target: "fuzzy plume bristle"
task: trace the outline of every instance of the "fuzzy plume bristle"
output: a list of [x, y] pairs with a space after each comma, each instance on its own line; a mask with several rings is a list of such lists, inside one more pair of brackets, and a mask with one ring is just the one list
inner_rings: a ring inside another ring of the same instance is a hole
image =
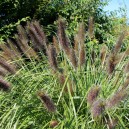
[[78, 55], [79, 47], [79, 41], [78, 43], [77, 35], [75, 35], [74, 38], [74, 48], [76, 55]]
[[66, 80], [66, 76], [62, 73], [63, 74], [59, 74], [59, 78], [58, 76], [60, 84], [63, 85], [64, 85], [64, 84]]
[[0, 76], [4, 76], [3, 77], [7, 75], [8, 74], [7, 70], [3, 69], [5, 68], [0, 67]]
[[75, 69], [77, 68], [77, 59], [75, 54], [74, 49], [71, 48], [70, 50], [70, 54], [69, 57], [70, 61]]
[[50, 128], [54, 128], [60, 123], [56, 120], [52, 120], [51, 122], [50, 120]]
[[58, 70], [58, 67], [56, 57], [56, 52], [55, 48], [51, 45], [50, 46], [49, 44], [47, 53], [48, 57], [49, 63], [53, 70], [56, 71]]
[[127, 87], [128, 89], [129, 83], [129, 76], [127, 76], [122, 86], [122, 88], [124, 91]]
[[108, 122], [107, 124], [109, 129], [115, 129], [118, 123], [118, 120], [117, 119], [113, 119], [109, 121]]
[[88, 93], [87, 97], [87, 101], [91, 106], [93, 103], [96, 99], [97, 98], [100, 91], [100, 87], [98, 86], [94, 86], [92, 87], [91, 87]]
[[112, 74], [115, 69], [116, 63], [115, 65], [115, 61], [116, 55], [112, 53], [111, 53], [108, 58], [107, 63], [107, 70], [108, 74]]
[[1, 58], [0, 59], [0, 65], [12, 74], [15, 74], [16, 73], [16, 69], [14, 65], [7, 63], [7, 61]]
[[53, 44], [56, 49], [57, 53], [61, 52], [60, 51], [60, 50], [57, 38], [54, 36], [53, 37]]
[[76, 39], [79, 44], [84, 44], [85, 38], [85, 27], [84, 22], [83, 22], [79, 24], [78, 32], [76, 36]]
[[91, 108], [91, 112], [94, 118], [96, 118], [102, 115], [105, 110], [105, 104], [103, 100], [99, 99], [100, 100], [96, 100], [92, 105]]
[[94, 50], [92, 50], [91, 53], [91, 57], [92, 65], [94, 63], [96, 58], [96, 54]]
[[125, 56], [128, 56], [129, 54], [129, 48], [127, 48], [125, 52]]
[[37, 35], [39, 35], [42, 39], [42, 41], [40, 42], [42, 46], [44, 46], [46, 50], [47, 48], [47, 39], [45, 34], [43, 30], [43, 28], [39, 23], [39, 21], [35, 21], [34, 20], [33, 25], [37, 33]]
[[94, 37], [94, 20], [93, 19], [95, 18], [91, 17], [89, 19], [88, 30], [88, 34], [91, 39]]
[[0, 89], [2, 89], [4, 91], [8, 91], [11, 87], [11, 85], [6, 81], [2, 78], [0, 76]]
[[129, 73], [129, 62], [125, 65], [124, 70], [124, 72], [125, 74]]
[[70, 53], [70, 44], [66, 35], [65, 30], [65, 24], [64, 20], [60, 19], [58, 21], [58, 34], [59, 42], [62, 48], [66, 54], [67, 55], [71, 54]]
[[104, 64], [106, 57], [107, 49], [108, 49], [106, 45], [103, 45], [100, 51], [100, 55], [101, 63]]
[[43, 51], [46, 55], [47, 45], [47, 39], [42, 27], [40, 25], [38, 21], [33, 21], [35, 22], [28, 22], [26, 27], [28, 35], [29, 35], [33, 44], [34, 48], [35, 49], [41, 51]]
[[121, 90], [120, 90], [114, 93], [114, 95], [108, 99], [107, 98], [106, 104], [106, 108], [111, 108], [117, 105], [123, 100], [127, 97], [127, 93], [125, 89]]
[[15, 52], [10, 49], [7, 45], [8, 44], [3, 43], [5, 44], [0, 44], [0, 47], [3, 51], [3, 56], [4, 56], [9, 60], [15, 60], [16, 59], [16, 55]]
[[125, 37], [127, 32], [125, 31], [123, 31], [120, 35], [114, 47], [114, 48], [113, 52], [116, 53], [118, 53], [121, 48], [122, 43]]
[[26, 56], [30, 59], [31, 58], [35, 58], [36, 59], [37, 58], [37, 54], [36, 53], [33, 49], [33, 48], [28, 45], [28, 41], [23, 38], [23, 39], [18, 36], [20, 35], [15, 35], [16, 40], [18, 45]]
[[80, 66], [81, 66], [85, 64], [86, 58], [86, 54], [84, 45], [83, 43], [80, 47], [79, 56], [79, 63], [78, 61], [79, 65]]
[[28, 22], [26, 29], [27, 29], [28, 35], [29, 35], [31, 40], [33, 44], [33, 46], [35, 50], [39, 50], [42, 51], [44, 47], [44, 45], [43, 47], [41, 43], [42, 41], [42, 40], [40, 36], [38, 35], [37, 34], [37, 33], [33, 25], [33, 24]]
[[29, 40], [27, 36], [27, 34], [24, 28], [20, 25], [18, 25], [17, 28], [19, 37], [21, 38], [19, 39], [24, 39], [24, 41], [28, 42]]
[[39, 93], [38, 91], [38, 95], [43, 103], [44, 103], [44, 105], [48, 111], [52, 112], [56, 112], [56, 107], [54, 103], [48, 95], [43, 92], [40, 91]]
[[22, 58], [21, 54], [19, 50], [15, 44], [11, 39], [7, 39], [7, 43], [8, 43], [10, 49], [14, 52], [17, 59]]

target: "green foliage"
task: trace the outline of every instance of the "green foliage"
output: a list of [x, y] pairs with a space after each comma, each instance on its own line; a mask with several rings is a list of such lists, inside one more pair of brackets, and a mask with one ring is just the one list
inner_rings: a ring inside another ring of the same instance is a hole
[[[40, 7], [35, 16], [36, 19], [39, 19], [41, 24], [47, 26], [45, 25], [51, 24], [53, 25], [54, 21], [60, 16], [60, 17], [64, 17], [67, 21], [68, 22], [67, 27], [68, 33], [71, 38], [73, 38], [72, 35], [74, 35], [77, 30], [76, 29], [78, 25], [77, 23], [83, 21], [88, 29], [88, 25], [89, 17], [92, 16], [94, 17], [95, 27], [95, 34], [97, 39], [102, 43], [105, 41], [103, 40], [107, 40], [107, 35], [105, 34], [111, 33], [112, 29], [111, 31], [112, 26], [111, 19], [106, 14], [103, 10], [103, 8], [107, 3], [107, 1], [95, 0], [97, 1], [91, 0], [70, 0], [55, 0], [45, 4], [47, 5], [41, 4]], [[56, 28], [53, 26], [48, 26], [50, 27], [45, 28], [49, 31], [49, 35], [51, 35], [50, 32], [54, 31]]]
[[[1, 16], [0, 25], [1, 29], [0, 30], [1, 36], [0, 36], [2, 40], [7, 38], [6, 37], [12, 36], [15, 31], [16, 33], [16, 29], [15, 27], [18, 22], [18, 21], [22, 21], [22, 19], [26, 20], [31, 19], [38, 19], [43, 26], [46, 31], [48, 36], [50, 36], [50, 39], [52, 39], [52, 35], [54, 34], [56, 29], [55, 22], [58, 18], [59, 17], [63, 17], [67, 20], [68, 24], [67, 29], [68, 27], [68, 35], [73, 39], [74, 32], [76, 32], [76, 29], [78, 25], [77, 23], [83, 21], [85, 24], [87, 28], [88, 26], [89, 17], [92, 16], [94, 17], [95, 27], [95, 34], [97, 39], [102, 43], [107, 40], [107, 34], [111, 33], [112, 32], [111, 28], [112, 24], [111, 19], [106, 14], [103, 10], [103, 7], [109, 2], [106, 0], [78, 0], [31, 0], [27, 0], [23, 2], [22, 0], [5, 0], [0, 2], [0, 18]], [[21, 22], [20, 24], [25, 25], [25, 22]]]
[[0, 38], [1, 40], [6, 39], [8, 37], [13, 35], [16, 30], [16, 25], [20, 24], [24, 25], [25, 23], [25, 21], [29, 20], [27, 19], [32, 19], [38, 7], [38, 4], [39, 6], [41, 0], [24, 0], [26, 1], [20, 0], [4, 0], [0, 1], [0, 18], [1, 16], [0, 21], [0, 35], [1, 33]]

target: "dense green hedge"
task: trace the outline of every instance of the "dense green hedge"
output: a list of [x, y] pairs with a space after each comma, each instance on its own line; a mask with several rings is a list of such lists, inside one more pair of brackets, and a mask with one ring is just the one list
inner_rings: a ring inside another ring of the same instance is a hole
[[12, 36], [16, 29], [16, 25], [19, 24], [23, 24], [24, 26], [25, 21], [29, 19], [36, 19], [40, 20], [40, 22], [44, 27], [47, 34], [50, 38], [52, 33], [56, 31], [55, 24], [55, 22], [59, 16], [63, 17], [67, 20], [68, 24], [68, 32], [69, 36], [73, 35], [73, 34], [76, 30], [73, 28], [77, 28], [77, 23], [83, 20], [87, 28], [88, 26], [88, 20], [90, 16], [93, 16], [95, 21], [95, 32], [96, 38], [102, 43], [105, 39], [106, 41], [106, 34], [111, 32], [110, 27], [111, 29], [111, 21], [109, 17], [104, 13], [103, 8], [107, 3], [107, 0], [75, 0], [47, 0], [28, 0], [24, 1], [20, 0], [4, 0], [0, 2], [0, 18], [1, 16], [0, 25], [0, 30], [1, 36], [0, 34], [0, 39], [5, 39], [9, 36]]

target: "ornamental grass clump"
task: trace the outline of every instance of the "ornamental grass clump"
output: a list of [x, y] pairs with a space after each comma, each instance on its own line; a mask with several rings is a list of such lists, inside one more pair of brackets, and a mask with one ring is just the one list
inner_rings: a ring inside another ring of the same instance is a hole
[[[0, 74], [1, 78], [0, 83], [0, 89], [4, 91], [12, 90], [7, 94], [1, 91], [1, 113], [0, 121], [3, 128], [7, 128], [6, 123], [9, 123], [8, 127], [13, 128], [12, 124], [15, 124], [16, 128], [78, 128], [103, 128], [108, 127], [109, 129], [123, 127], [128, 127], [126, 120], [128, 113], [128, 101], [124, 103], [129, 94], [128, 60], [129, 48], [123, 50], [122, 46], [125, 38], [128, 36], [126, 31], [123, 31], [117, 41], [112, 50], [110, 50], [111, 46], [104, 44], [105, 45], [98, 44], [94, 34], [94, 22], [92, 16], [89, 21], [88, 29], [84, 28], [86, 23], [82, 22], [78, 24], [78, 28], [74, 36], [73, 40], [70, 40], [67, 34], [67, 28], [66, 23], [63, 19], [59, 18], [57, 22], [57, 34], [52, 36], [52, 43], [48, 40], [44, 30], [38, 21], [27, 22], [27, 26], [17, 26], [18, 34], [15, 35], [15, 39], [8, 39], [6, 43], [0, 45], [1, 50], [0, 53]], [[3, 116], [10, 116], [15, 119], [7, 119]], [[40, 99], [46, 109], [42, 108], [39, 99]], [[35, 95], [35, 91], [39, 91], [36, 98]], [[49, 92], [49, 95], [41, 90]], [[9, 110], [5, 111], [5, 107]]]

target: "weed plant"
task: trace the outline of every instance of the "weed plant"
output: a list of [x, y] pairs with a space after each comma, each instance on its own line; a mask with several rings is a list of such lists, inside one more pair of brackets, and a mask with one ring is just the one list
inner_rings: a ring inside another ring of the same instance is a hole
[[[74, 42], [70, 41], [66, 33], [65, 21], [59, 17], [57, 34], [53, 38], [53, 42], [49, 43], [41, 26], [37, 21], [28, 22], [26, 28], [19, 25], [17, 28], [19, 33], [15, 35], [15, 41], [8, 39], [6, 43], [0, 44], [1, 51], [0, 66], [0, 89], [1, 87], [0, 96], [0, 129], [46, 129], [50, 128], [65, 129], [114, 129], [112, 128], [121, 129], [125, 129], [129, 128], [129, 103], [128, 99], [129, 91], [129, 75], [128, 77], [129, 69], [128, 57], [129, 53], [129, 47], [124, 51], [121, 50], [123, 41], [128, 35], [128, 31], [123, 31], [120, 35], [117, 42], [114, 46], [99, 45], [94, 43], [95, 39], [93, 29], [93, 18], [90, 18], [88, 33], [85, 29], [83, 22], [78, 25], [78, 31], [74, 37]], [[90, 38], [90, 42], [85, 42], [86, 38]], [[112, 50], [108, 49], [112, 47]]]

